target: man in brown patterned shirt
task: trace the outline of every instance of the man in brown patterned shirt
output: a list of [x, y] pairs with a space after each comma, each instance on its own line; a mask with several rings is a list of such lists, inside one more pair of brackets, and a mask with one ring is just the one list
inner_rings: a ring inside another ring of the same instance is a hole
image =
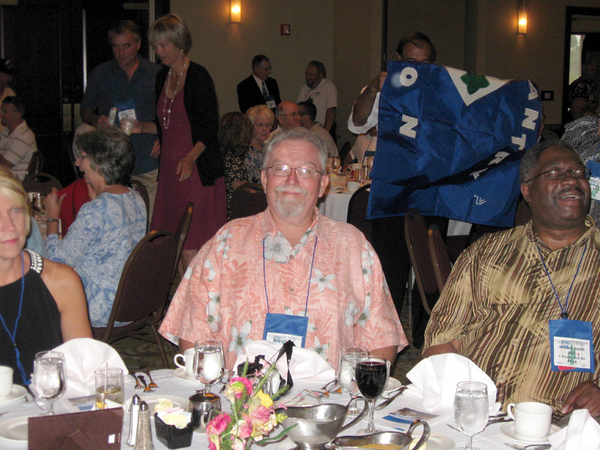
[[[520, 171], [521, 191], [532, 212], [532, 220], [526, 225], [483, 237], [462, 253], [433, 312], [427, 329], [423, 355], [427, 357], [441, 353], [456, 352], [472, 360], [492, 378], [498, 387], [498, 400], [506, 407], [508, 403], [532, 400], [546, 403], [565, 414], [575, 409], [587, 408], [594, 417], [600, 416], [600, 390], [598, 386], [600, 346], [600, 231], [587, 214], [590, 202], [589, 173], [574, 150], [563, 142], [547, 141], [531, 148], [523, 158]], [[591, 323], [595, 372], [552, 371], [549, 321], [559, 319], [565, 311], [571, 320]]]

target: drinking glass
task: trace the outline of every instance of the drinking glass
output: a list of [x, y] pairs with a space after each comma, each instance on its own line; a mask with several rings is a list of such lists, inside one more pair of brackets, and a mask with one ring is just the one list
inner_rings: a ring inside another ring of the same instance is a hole
[[454, 403], [454, 419], [457, 429], [469, 438], [468, 439], [464, 450], [478, 450], [472, 446], [472, 436], [483, 431], [487, 423], [489, 415], [489, 409], [487, 388], [484, 383], [471, 381], [466, 381], [458, 383]]
[[368, 425], [366, 429], [361, 429], [357, 431], [357, 435], [363, 435], [372, 434], [378, 432], [374, 424], [374, 418], [375, 404], [377, 399], [383, 392], [388, 381], [390, 365], [387, 360], [380, 358], [368, 356], [360, 359], [357, 363], [355, 372], [356, 382], [361, 394], [369, 402], [369, 410]]
[[195, 345], [194, 360], [193, 364], [194, 374], [197, 379], [205, 385], [207, 392], [210, 392], [210, 387], [218, 382], [224, 374], [225, 369], [223, 348], [221, 342], [214, 340], [205, 340], [203, 341], [196, 341]]
[[[341, 349], [338, 373], [337, 377], [340, 388], [351, 396], [352, 400], [356, 398], [360, 393], [356, 381], [355, 370], [357, 362], [362, 358], [367, 357], [369, 354], [367, 348], [357, 347], [347, 347]], [[348, 411], [348, 415], [353, 416], [359, 413], [355, 402], [351, 402]]]
[[341, 166], [341, 162], [339, 157], [332, 157], [328, 158], [330, 166], [331, 171], [334, 173], [338, 173], [339, 170]]
[[64, 394], [66, 387], [65, 364], [64, 355], [59, 352], [50, 351], [46, 352], [41, 352], [37, 353], [34, 361], [34, 371], [32, 377], [32, 388], [37, 398], [47, 401], [49, 404], [47, 415], [54, 415], [53, 402]]

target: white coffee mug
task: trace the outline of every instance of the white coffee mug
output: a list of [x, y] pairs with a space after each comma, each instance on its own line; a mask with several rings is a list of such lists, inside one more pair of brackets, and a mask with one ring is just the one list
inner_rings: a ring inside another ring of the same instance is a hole
[[[179, 353], [174, 356], [174, 363], [179, 367], [185, 369], [186, 373], [189, 377], [194, 378], [193, 362], [194, 358], [194, 348], [190, 348], [185, 350], [183, 354]], [[179, 358], [181, 358], [184, 360], [184, 364], [179, 363]]]
[[346, 188], [349, 193], [353, 193], [360, 188], [360, 184], [361, 183], [353, 181], [348, 181], [346, 187]]
[[0, 399], [3, 399], [7, 397], [11, 394], [13, 382], [13, 368], [6, 366], [0, 366]]
[[553, 410], [549, 405], [537, 402], [524, 402], [516, 404], [512, 403], [508, 405], [507, 410], [508, 415], [515, 421], [515, 430], [518, 435], [525, 438], [536, 439], [542, 439], [546, 437], [550, 430]]

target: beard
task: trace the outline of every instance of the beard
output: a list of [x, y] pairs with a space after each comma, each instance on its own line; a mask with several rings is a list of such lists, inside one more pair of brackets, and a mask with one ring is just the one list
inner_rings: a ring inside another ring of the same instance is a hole
[[[292, 217], [299, 216], [303, 211], [305, 206], [308, 193], [306, 190], [298, 186], [278, 186], [274, 191], [276, 194], [276, 200], [275, 205], [278, 212], [285, 217]], [[291, 197], [283, 195], [287, 192], [291, 192], [304, 194], [301, 199], [296, 196]]]

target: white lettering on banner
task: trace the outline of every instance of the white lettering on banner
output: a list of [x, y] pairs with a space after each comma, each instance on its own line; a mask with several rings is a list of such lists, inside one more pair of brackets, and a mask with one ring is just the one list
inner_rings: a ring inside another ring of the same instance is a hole
[[503, 160], [509, 155], [509, 153], [500, 151], [494, 155], [495, 157], [494, 159], [490, 161], [488, 165], [497, 164], [498, 164]]
[[401, 134], [411, 138], [416, 138], [416, 132], [414, 129], [418, 124], [419, 122], [417, 118], [409, 116], [402, 114], [402, 121], [406, 123], [400, 127], [399, 132]]
[[522, 127], [532, 130], [536, 129], [535, 128], [535, 122], [538, 118], [539, 116], [539, 112], [528, 108], [526, 108], [525, 111], [525, 116], [526, 116], [522, 123]]
[[526, 135], [524, 134], [523, 133], [521, 137], [516, 136], [512, 136], [511, 139], [511, 141], [513, 144], [518, 146], [519, 150], [524, 150], [526, 141]]
[[481, 205], [487, 202], [486, 201], [486, 200], [476, 195], [475, 194], [476, 204], [477, 205]]
[[487, 168], [471, 173], [470, 176], [471, 176], [475, 179], [476, 179], [484, 172], [488, 170]]
[[530, 88], [530, 92], [528, 96], [528, 100], [532, 100], [536, 98], [538, 98], [538, 91], [530, 80], [528, 80], [529, 88]]

